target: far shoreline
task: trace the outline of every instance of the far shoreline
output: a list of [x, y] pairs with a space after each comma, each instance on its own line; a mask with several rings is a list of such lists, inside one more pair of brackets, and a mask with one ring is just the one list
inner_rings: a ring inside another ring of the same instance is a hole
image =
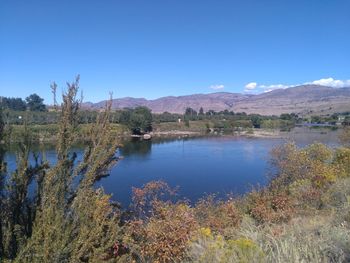
[[[287, 131], [282, 131], [279, 129], [253, 128], [244, 129], [242, 128], [233, 130], [213, 129], [205, 129], [201, 127], [189, 128], [182, 127], [179, 129], [172, 127], [168, 129], [162, 127], [161, 129], [157, 128], [148, 133], [154, 138], [161, 138], [165, 139], [178, 138], [187, 138], [213, 136], [227, 136], [251, 138], [280, 139], [289, 138], [290, 135], [297, 134], [299, 129], [307, 130], [307, 132], [322, 134], [323, 133], [327, 133], [332, 129], [325, 127], [300, 127], [296, 126]], [[58, 130], [58, 127], [51, 125], [29, 125], [31, 132], [33, 142], [46, 143], [55, 143]], [[113, 125], [112, 127], [114, 136], [122, 140], [127, 140], [132, 138], [132, 133], [124, 127], [120, 125]], [[13, 134], [11, 134], [10, 143], [21, 143], [24, 126], [20, 125], [14, 125]], [[81, 135], [79, 141], [83, 143], [87, 130], [89, 129], [89, 125], [83, 124], [80, 129], [80, 133]], [[338, 129], [342, 129], [340, 126]]]

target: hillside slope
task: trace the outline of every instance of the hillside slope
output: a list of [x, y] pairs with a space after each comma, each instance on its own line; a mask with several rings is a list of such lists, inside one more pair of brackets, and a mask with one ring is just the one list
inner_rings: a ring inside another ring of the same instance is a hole
[[[142, 98], [134, 98], [128, 97], [113, 100], [113, 108], [133, 108], [139, 106], [146, 106], [156, 113], [168, 112], [175, 113], [183, 113], [188, 106], [198, 111], [202, 106], [204, 111], [213, 110], [218, 111], [227, 110], [236, 112], [257, 113], [265, 115], [278, 115], [282, 113], [297, 113], [305, 115], [308, 114], [324, 114], [328, 113], [350, 111], [350, 88], [336, 88], [314, 85], [303, 85], [301, 86], [293, 87], [286, 89], [280, 89], [269, 92], [256, 95], [224, 92], [213, 93], [209, 94], [196, 94], [184, 96], [172, 96], [164, 97], [153, 100], [149, 100]], [[97, 103], [86, 103], [84, 106], [88, 108], [98, 109], [105, 105], [104, 101]]]

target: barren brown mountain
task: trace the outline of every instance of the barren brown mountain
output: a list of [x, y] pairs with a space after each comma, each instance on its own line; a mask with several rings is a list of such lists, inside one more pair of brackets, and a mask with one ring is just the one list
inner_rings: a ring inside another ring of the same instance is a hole
[[[280, 89], [256, 95], [224, 92], [213, 93], [209, 94], [198, 94], [183, 96], [172, 96], [164, 97], [153, 100], [149, 100], [142, 98], [134, 98], [128, 97], [113, 100], [113, 109], [132, 108], [139, 106], [145, 106], [151, 109], [155, 113], [169, 112], [174, 113], [183, 113], [188, 106], [198, 111], [202, 106], [205, 111], [212, 110], [219, 111], [226, 110], [237, 112], [256, 113], [264, 115], [278, 115], [282, 113], [296, 113], [304, 115], [313, 114], [324, 114], [350, 111], [350, 88], [336, 88], [314, 85], [302, 85], [285, 89]], [[102, 108], [106, 103], [103, 101], [98, 103], [85, 103], [85, 107], [94, 108]]]

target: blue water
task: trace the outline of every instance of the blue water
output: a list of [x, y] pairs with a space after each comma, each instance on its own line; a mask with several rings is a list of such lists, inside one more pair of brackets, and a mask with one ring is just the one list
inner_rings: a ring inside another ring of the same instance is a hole
[[[147, 141], [134, 142], [119, 151], [124, 158], [112, 169], [110, 176], [102, 179], [99, 183], [107, 193], [114, 193], [114, 199], [119, 201], [124, 205], [130, 202], [132, 187], [140, 187], [150, 181], [155, 180], [163, 180], [173, 187], [179, 186], [178, 197], [185, 197], [194, 202], [207, 194], [217, 194], [223, 197], [228, 194], [243, 194], [254, 186], [263, 185], [267, 182], [266, 176], [269, 167], [268, 162], [269, 151], [282, 140], [270, 139], [252, 139], [216, 137], [210, 138], [179, 140], [162, 143], [154, 143]], [[144, 150], [133, 152], [127, 147], [136, 147]]]
[[[186, 198], [193, 202], [208, 194], [216, 194], [222, 198], [229, 194], [239, 195], [248, 191], [253, 187], [262, 186], [267, 183], [267, 175], [271, 170], [269, 165], [270, 151], [276, 146], [286, 142], [286, 139], [250, 139], [241, 137], [223, 136], [221, 137], [208, 137], [159, 141], [155, 140], [149, 141], [130, 141], [124, 142], [124, 146], [118, 150], [117, 155], [124, 156], [111, 171], [109, 176], [100, 180], [96, 185], [103, 187], [107, 193], [113, 194], [113, 199], [119, 202], [126, 208], [131, 200], [132, 187], [139, 187], [153, 180], [162, 180], [166, 182], [172, 187], [179, 187], [178, 194], [180, 198]], [[315, 141], [323, 142], [331, 146], [337, 145], [337, 134], [334, 132], [297, 129], [288, 136], [300, 146], [304, 146]], [[55, 148], [46, 147], [46, 157], [53, 166], [55, 162]], [[10, 151], [6, 157], [10, 170], [15, 169], [15, 153]], [[74, 149], [78, 155], [78, 159], [82, 157], [83, 147], [78, 147]]]

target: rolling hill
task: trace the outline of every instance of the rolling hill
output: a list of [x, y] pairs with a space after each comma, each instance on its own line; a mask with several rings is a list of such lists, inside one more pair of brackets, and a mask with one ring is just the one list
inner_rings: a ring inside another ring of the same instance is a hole
[[[264, 115], [278, 115], [282, 113], [296, 113], [304, 115], [315, 114], [326, 114], [336, 112], [341, 112], [350, 111], [350, 88], [337, 88], [315, 85], [302, 85], [285, 89], [279, 89], [256, 95], [224, 92], [220, 92], [208, 94], [196, 94], [184, 96], [171, 96], [163, 97], [153, 100], [149, 100], [142, 98], [133, 98], [129, 97], [117, 99], [113, 99], [113, 109], [132, 108], [139, 106], [146, 106], [156, 113], [168, 112], [175, 113], [183, 113], [188, 106], [198, 111], [202, 106], [204, 111], [213, 110], [218, 111], [227, 110], [236, 112], [257, 113]], [[97, 109], [102, 108], [105, 104], [105, 100], [97, 103], [84, 103], [85, 108]]]

